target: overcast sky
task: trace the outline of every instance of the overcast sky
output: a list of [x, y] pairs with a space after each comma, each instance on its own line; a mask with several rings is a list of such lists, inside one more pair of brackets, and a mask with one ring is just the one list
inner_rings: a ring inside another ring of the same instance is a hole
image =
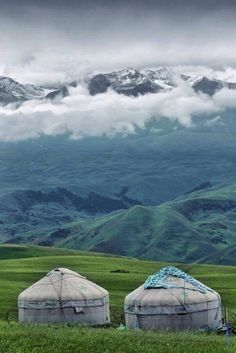
[[108, 70], [126, 67], [140, 67], [168, 65], [203, 65], [217, 67], [234, 67], [236, 62], [236, 2], [228, 0], [202, 0], [198, 1], [184, 0], [148, 0], [144, 1], [136, 0], [122, 0], [118, 2], [105, 0], [92, 1], [60, 0], [14, 0], [8, 1], [0, 0], [0, 72], [14, 76], [25, 81], [43, 81], [46, 75], [47, 80], [63, 81], [67, 77], [80, 76], [92, 71]]

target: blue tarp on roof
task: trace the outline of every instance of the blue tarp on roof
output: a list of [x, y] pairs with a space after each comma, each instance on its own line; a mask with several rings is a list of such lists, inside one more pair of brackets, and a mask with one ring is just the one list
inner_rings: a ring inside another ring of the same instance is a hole
[[181, 270], [173, 266], [169, 266], [163, 268], [155, 274], [148, 277], [144, 284], [144, 288], [146, 289], [157, 288], [178, 288], [178, 286], [173, 283], [169, 283], [168, 280], [168, 276], [172, 276], [183, 279], [185, 281], [191, 284], [200, 292], [205, 293], [208, 291], [212, 291], [212, 290], [195, 279]]

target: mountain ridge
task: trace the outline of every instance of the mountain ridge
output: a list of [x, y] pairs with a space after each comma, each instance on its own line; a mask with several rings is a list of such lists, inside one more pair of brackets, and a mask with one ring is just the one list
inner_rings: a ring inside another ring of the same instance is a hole
[[178, 85], [180, 81], [184, 81], [189, 87], [193, 88], [196, 93], [200, 92], [211, 96], [223, 88], [232, 89], [236, 89], [236, 82], [229, 82], [218, 79], [211, 75], [192, 76], [176, 73], [172, 69], [165, 67], [154, 69], [143, 69], [139, 70], [130, 68], [104, 73], [99, 73], [88, 76], [82, 80], [74, 80], [70, 83], [61, 84], [49, 89], [48, 86], [20, 83], [10, 77], [4, 76], [0, 76], [0, 104], [6, 105], [10, 103], [21, 103], [25, 101], [34, 99], [38, 100], [45, 99], [53, 100], [58, 98], [62, 99], [70, 95], [69, 87], [75, 87], [81, 83], [85, 84], [91, 96], [98, 94], [104, 93], [111, 89], [119, 94], [136, 97], [140, 95], [151, 94], [169, 91]]
[[38, 232], [8, 238], [7, 243], [30, 243], [40, 245], [65, 247], [66, 248], [114, 254], [152, 260], [166, 261], [214, 263], [215, 255], [219, 254], [217, 263], [224, 263], [224, 258], [228, 265], [236, 265], [233, 250], [236, 246], [236, 224], [233, 219], [236, 212], [236, 183], [225, 186], [213, 186], [186, 194], [176, 199], [157, 206], [144, 206], [138, 204], [127, 209], [117, 210], [110, 213], [90, 218], [84, 218], [65, 223], [53, 230], [45, 229], [43, 235]]

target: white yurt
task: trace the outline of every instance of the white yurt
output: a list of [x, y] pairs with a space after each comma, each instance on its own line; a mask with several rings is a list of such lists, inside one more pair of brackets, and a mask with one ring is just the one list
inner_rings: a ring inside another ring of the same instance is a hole
[[222, 320], [221, 301], [219, 294], [179, 269], [175, 267], [167, 266], [148, 278], [145, 283], [126, 296], [124, 306], [126, 326], [130, 328], [151, 329], [172, 329], [176, 330], [187, 329], [218, 329], [221, 325]]
[[103, 325], [110, 322], [109, 309], [109, 293], [104, 289], [75, 272], [65, 268], [56, 268], [50, 272], [44, 277], [24, 291], [19, 295], [18, 302], [18, 317], [20, 322], [39, 323], [71, 323], [85, 325]]

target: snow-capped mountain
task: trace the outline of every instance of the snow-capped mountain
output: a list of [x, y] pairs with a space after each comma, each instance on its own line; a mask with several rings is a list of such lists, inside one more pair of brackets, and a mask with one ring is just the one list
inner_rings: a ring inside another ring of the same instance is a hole
[[62, 87], [51, 91], [47, 94], [45, 98], [53, 100], [54, 99], [59, 98], [63, 98], [69, 95], [69, 91], [67, 87], [68, 86], [62, 86]]
[[197, 92], [201, 92], [211, 96], [224, 87], [230, 89], [236, 89], [236, 83], [232, 82], [228, 82], [211, 77], [202, 76], [192, 77], [188, 75], [174, 73], [171, 69], [164, 67], [157, 69], [147, 69], [139, 71], [134, 69], [127, 69], [103, 74], [97, 74], [91, 77], [88, 81], [88, 88], [91, 95], [94, 95], [99, 93], [103, 93], [110, 89], [122, 94], [134, 96], [150, 93], [155, 93], [166, 90], [170, 90], [177, 86], [181, 79], [187, 83]]
[[[100, 73], [87, 77], [83, 83], [87, 85], [90, 94], [94, 95], [107, 92], [108, 90], [112, 90], [120, 94], [131, 96], [135, 96], [169, 91], [180, 84], [181, 80], [191, 87], [198, 93], [201, 92], [210, 96], [214, 95], [218, 91], [224, 88], [232, 89], [236, 89], [236, 82], [229, 82], [217, 79], [212, 74], [208, 76], [192, 76], [176, 73], [172, 70], [165, 67], [154, 69], [147, 69], [139, 70], [131, 68], [107, 73]], [[0, 76], [0, 104], [5, 105], [11, 103], [21, 103], [28, 100], [37, 100], [46, 99], [50, 100], [61, 99], [69, 95], [69, 87], [74, 87], [80, 83], [75, 81], [70, 84], [61, 85], [50, 89], [46, 87], [38, 86], [31, 84], [23, 84], [16, 81], [9, 77], [4, 76]]]
[[21, 103], [25, 101], [32, 100], [48, 99], [53, 100], [56, 98], [60, 97], [64, 98], [70, 94], [66, 85], [49, 89], [50, 88], [35, 85], [31, 84], [24, 84], [17, 81], [9, 77], [4, 76], [0, 76], [0, 104], [5, 105], [11, 103]]
[[162, 87], [164, 89], [170, 89], [176, 86], [176, 81], [178, 77], [178, 75], [174, 74], [171, 70], [165, 67], [162, 67], [158, 69], [147, 69], [142, 71], [142, 72], [148, 79]]
[[154, 70], [145, 70], [139, 71], [135, 69], [126, 69], [109, 73], [102, 74], [98, 74], [91, 77], [88, 81], [88, 88], [91, 95], [93, 95], [106, 92], [108, 89], [112, 89], [118, 93], [127, 95], [132, 96], [142, 95], [148, 93], [156, 93], [164, 89], [171, 89], [174, 85], [174, 78], [172, 74], [169, 70], [165, 68]]
[[44, 97], [47, 91], [46, 89], [40, 86], [36, 86], [31, 84], [22, 84], [16, 81], [9, 77], [4, 76], [0, 76], [0, 100], [2, 100], [7, 103], [10, 102], [15, 102], [34, 99], [39, 99]]

